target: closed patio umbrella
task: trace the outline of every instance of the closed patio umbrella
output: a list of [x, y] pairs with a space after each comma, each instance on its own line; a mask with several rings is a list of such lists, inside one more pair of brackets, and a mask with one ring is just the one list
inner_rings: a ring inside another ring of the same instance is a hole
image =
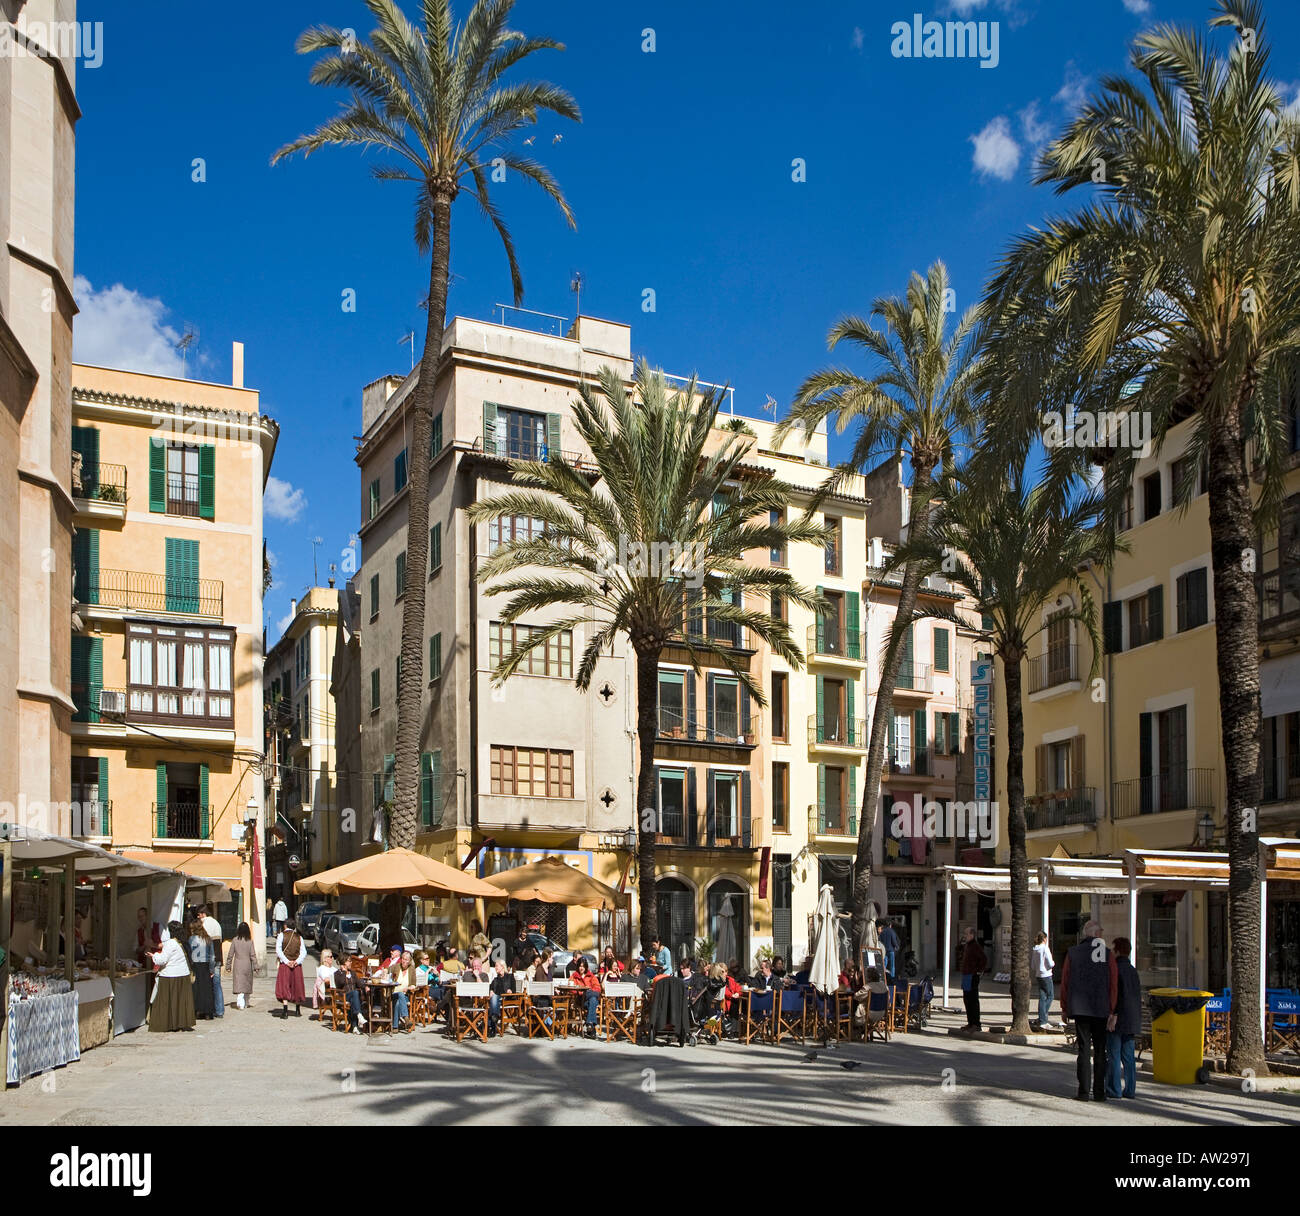
[[717, 938], [715, 948], [715, 959], [725, 965], [737, 954], [737, 938], [734, 925], [735, 913], [731, 905], [732, 895], [727, 893], [723, 897], [718, 913]]
[[545, 856], [533, 862], [494, 873], [488, 879], [494, 887], [490, 898], [540, 901], [548, 903], [608, 910], [627, 906], [628, 896], [568, 864], [561, 857]]
[[822, 885], [814, 921], [814, 944], [810, 983], [818, 992], [829, 993], [836, 991], [839, 983], [838, 920], [831, 885]]
[[334, 896], [347, 893], [364, 894], [384, 894], [393, 893], [427, 897], [450, 895], [485, 898], [502, 897], [500, 888], [471, 874], [409, 849], [395, 848], [361, 858], [294, 882], [295, 893]]

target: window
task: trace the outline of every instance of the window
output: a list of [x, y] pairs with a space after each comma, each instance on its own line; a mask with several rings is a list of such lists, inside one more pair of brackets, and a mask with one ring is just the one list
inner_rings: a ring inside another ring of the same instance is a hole
[[519, 543], [541, 538], [545, 531], [543, 521], [528, 516], [503, 516], [489, 520], [488, 553], [493, 553], [503, 544]]
[[79, 810], [79, 818], [72, 823], [73, 836], [105, 836], [109, 834], [108, 757], [72, 756], [71, 761], [71, 800]]
[[943, 755], [948, 754], [948, 715], [944, 712], [934, 712], [933, 732], [934, 750], [936, 755]]
[[432, 421], [429, 450], [430, 458], [434, 458], [443, 449], [443, 412], [439, 411]]
[[1207, 568], [1201, 567], [1178, 576], [1176, 583], [1177, 607], [1177, 630], [1181, 632], [1206, 624], [1208, 620], [1208, 597]]
[[1160, 514], [1161, 508], [1161, 481], [1159, 472], [1155, 472], [1142, 479], [1143, 515], [1144, 521], [1154, 518]]
[[205, 840], [210, 838], [209, 772], [207, 764], [181, 763], [156, 763], [155, 838], [169, 839]]
[[[787, 565], [787, 546], [783, 543], [773, 544], [769, 551], [769, 560], [772, 565], [783, 567]], [[774, 528], [781, 526], [784, 522], [784, 510], [774, 509], [769, 512], [769, 523]]]
[[493, 745], [490, 750], [490, 793], [530, 797], [573, 798], [573, 753], [569, 751]]
[[770, 698], [772, 722], [772, 736], [774, 740], [788, 740], [788, 677], [786, 673], [774, 672], [771, 678], [771, 693]]
[[1073, 679], [1070, 644], [1070, 620], [1065, 613], [1059, 612], [1049, 616], [1047, 629], [1046, 682], [1045, 687], [1053, 687]]
[[235, 635], [229, 629], [176, 628], [145, 622], [127, 623], [128, 688], [126, 710], [129, 719], [186, 724], [210, 724], [227, 727], [233, 723], [232, 655]]
[[166, 513], [198, 517], [199, 513], [199, 450], [197, 446], [169, 445], [166, 450], [167, 470], [166, 482], [167, 492]]
[[774, 829], [783, 831], [789, 828], [789, 764], [785, 762], [774, 762], [772, 766], [772, 821]]
[[687, 737], [688, 733], [686, 718], [685, 685], [687, 673], [661, 670], [658, 675], [658, 693], [659, 735], [671, 738]]
[[663, 836], [681, 840], [687, 839], [687, 773], [682, 769], [658, 768], [657, 773], [658, 803], [658, 818], [657, 833]]
[[429, 678], [430, 682], [440, 679], [442, 674], [442, 643], [441, 632], [431, 636], [429, 640]]
[[772, 592], [770, 598], [769, 614], [774, 620], [787, 621], [786, 607], [786, 603], [784, 595], [778, 592]]
[[1131, 529], [1134, 524], [1134, 497], [1133, 490], [1130, 485], [1124, 492], [1119, 509], [1118, 526], [1118, 531], [1125, 531]]
[[399, 601], [404, 597], [406, 565], [406, 551], [401, 551], [397, 556], [395, 566], [395, 598]]
[[405, 448], [394, 458], [394, 495], [398, 494], [406, 486], [408, 478], [407, 465], [407, 452]]
[[[572, 677], [572, 630], [565, 630], [533, 648], [522, 660], [515, 674], [567, 677]], [[548, 627], [505, 624], [501, 622], [489, 622], [489, 664], [494, 669], [537, 634], [545, 633]]]
[[740, 684], [736, 678], [716, 677], [709, 681], [712, 730], [715, 738], [731, 740], [741, 739], [743, 732], [748, 731], [748, 723], [740, 722]]
[[846, 830], [846, 770], [841, 767], [822, 766], [823, 796], [821, 800], [820, 832], [827, 834], [843, 834]]
[[818, 707], [820, 720], [819, 740], [833, 743], [852, 743], [851, 728], [846, 726], [846, 682], [838, 679], [823, 679], [819, 691]]
[[828, 530], [828, 534], [825, 544], [825, 573], [829, 575], [841, 575], [842, 520], [838, 518], [826, 516], [823, 523]]
[[400, 653], [396, 656], [395, 671], [395, 695], [400, 696], [402, 681], [402, 657]]
[[296, 672], [297, 682], [299, 686], [308, 680], [310, 671], [310, 633], [300, 638], [297, 644], [295, 657], [296, 661]]
[[377, 712], [380, 707], [380, 671], [376, 667], [371, 674], [371, 712]]
[[1184, 493], [1189, 501], [1203, 493], [1205, 484], [1204, 467], [1201, 462], [1195, 462], [1189, 457], [1185, 456], [1171, 463], [1171, 476], [1174, 504], [1183, 501]]
[[165, 611], [195, 615], [203, 611], [210, 612], [215, 605], [203, 603], [199, 575], [199, 541], [165, 537]]
[[439, 571], [442, 565], [442, 542], [441, 523], [436, 523], [431, 527], [429, 537], [429, 544], [430, 576]]
[[[497, 453], [510, 459], [531, 460], [546, 459], [547, 447], [547, 416], [543, 414], [511, 409], [498, 409], [497, 415], [498, 443]], [[504, 452], [500, 445], [504, 441]]]
[[950, 632], [947, 628], [936, 627], [934, 631], [934, 667], [937, 672], [948, 672], [950, 668], [950, 654], [949, 650]]
[[1126, 602], [1128, 617], [1128, 648], [1130, 649], [1160, 640], [1163, 636], [1163, 587], [1158, 585]]
[[847, 640], [844, 635], [844, 597], [842, 593], [823, 589], [823, 594], [828, 606], [821, 615], [822, 629], [822, 640], [821, 653], [830, 654], [843, 654], [846, 648], [845, 644]]
[[714, 772], [713, 777], [713, 810], [714, 814], [713, 835], [715, 840], [739, 840], [743, 835], [741, 819], [740, 774], [735, 772]]
[[1048, 745], [1047, 763], [1048, 767], [1048, 779], [1050, 791], [1062, 791], [1071, 789], [1073, 785], [1070, 762], [1072, 747], [1072, 742], [1068, 740]]
[[371, 602], [370, 621], [375, 620], [379, 614], [379, 575], [377, 574], [371, 576], [370, 585], [370, 598]]
[[369, 489], [369, 506], [368, 519], [374, 519], [379, 512], [380, 506], [380, 480], [376, 478], [370, 482]]

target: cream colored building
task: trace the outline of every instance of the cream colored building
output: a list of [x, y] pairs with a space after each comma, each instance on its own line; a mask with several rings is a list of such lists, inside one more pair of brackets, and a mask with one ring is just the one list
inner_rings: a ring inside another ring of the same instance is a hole
[[[33, 40], [45, 22], [76, 20], [74, 0], [2, 0], [0, 18], [6, 45], [24, 52], [0, 56], [0, 336], [0, 519], [0, 562], [7, 574], [0, 584], [0, 613], [7, 623], [12, 643], [0, 649], [0, 803], [6, 804], [1, 816], [64, 834], [69, 826], [70, 696], [71, 546], [74, 514], [69, 459], [73, 301], [74, 127], [81, 114], [75, 97], [75, 63], [66, 46], [44, 47]], [[17, 24], [32, 31], [32, 42]]]
[[240, 920], [265, 924], [262, 860], [245, 847], [247, 823], [255, 823], [259, 850], [262, 838], [262, 493], [279, 434], [276, 422], [260, 413], [257, 391], [243, 387], [243, 351], [235, 344], [232, 384], [214, 384], [79, 365], [72, 367], [74, 479], [77, 531], [74, 546], [74, 593], [79, 630], [72, 635], [72, 794], [82, 813], [76, 834], [142, 859], [227, 883], [234, 897], [217, 912], [228, 934]]

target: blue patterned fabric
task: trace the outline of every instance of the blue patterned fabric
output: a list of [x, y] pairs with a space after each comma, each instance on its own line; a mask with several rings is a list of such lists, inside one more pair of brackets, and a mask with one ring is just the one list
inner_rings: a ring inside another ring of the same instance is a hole
[[80, 1058], [78, 1014], [78, 995], [75, 990], [64, 994], [48, 995], [28, 1000], [11, 1000], [8, 1007], [8, 1057], [6, 1061], [6, 1082], [14, 1084], [34, 1075]]

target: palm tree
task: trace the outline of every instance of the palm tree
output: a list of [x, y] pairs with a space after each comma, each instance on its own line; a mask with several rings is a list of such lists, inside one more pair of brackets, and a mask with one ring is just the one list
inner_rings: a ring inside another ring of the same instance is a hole
[[[1300, 131], [1269, 79], [1262, 5], [1256, 0], [1218, 0], [1211, 26], [1233, 29], [1233, 46], [1219, 56], [1194, 32], [1161, 25], [1136, 38], [1131, 61], [1141, 81], [1111, 76], [1044, 155], [1037, 178], [1063, 193], [1082, 186], [1093, 197], [1073, 214], [1015, 242], [986, 294], [990, 344], [1010, 353], [1002, 394], [990, 415], [993, 433], [1024, 443], [1040, 429], [1043, 412], [1080, 399], [1102, 410], [1140, 411], [1158, 447], [1173, 426], [1194, 418], [1187, 454], [1207, 461], [1219, 689], [1225, 771], [1233, 996], [1230, 1068], [1266, 1071], [1260, 1031], [1258, 841], [1260, 697], [1255, 535], [1270, 528], [1282, 496], [1286, 432], [1283, 387], [1300, 345]], [[1135, 454], [1117, 449], [1106, 472], [1112, 500], [1130, 485]], [[1250, 447], [1262, 479], [1258, 501], [1252, 505]]]
[[[1107, 563], [1116, 544], [1113, 530], [1104, 523], [1104, 500], [1091, 493], [1071, 493], [1069, 479], [1051, 476], [1032, 489], [1026, 489], [1023, 463], [1000, 476], [986, 476], [984, 469], [954, 475], [936, 490], [942, 502], [930, 529], [901, 545], [891, 557], [886, 569], [917, 567], [928, 573], [937, 571], [977, 601], [977, 610], [992, 621], [991, 644], [1004, 669], [1007, 717], [1006, 772], [1008, 841], [1010, 853], [1012, 1034], [1029, 1032], [1030, 992], [1029, 889], [1023, 765], [1024, 735], [1021, 662], [1028, 657], [1031, 639], [1047, 629], [1047, 619], [1075, 621], [1092, 640], [1092, 678], [1098, 668], [1101, 647], [1093, 599], [1083, 570]], [[967, 625], [954, 611], [932, 609], [925, 615]], [[1073, 601], [1045, 616], [1043, 606], [1057, 601], [1065, 590]]]
[[[528, 37], [507, 27], [515, 0], [476, 0], [464, 24], [456, 25], [449, 0], [421, 0], [423, 29], [412, 24], [393, 0], [364, 0], [378, 26], [366, 41], [345, 30], [318, 26], [303, 32], [297, 43], [298, 53], [330, 52], [311, 67], [312, 83], [350, 91], [342, 112], [275, 152], [272, 163], [299, 151], [306, 155], [326, 147], [349, 146], [389, 153], [394, 160], [371, 167], [375, 177], [416, 185], [415, 242], [421, 256], [432, 250], [424, 346], [411, 409], [407, 553], [401, 640], [402, 679], [398, 700], [394, 807], [387, 838], [393, 846], [411, 847], [417, 832], [425, 595], [428, 553], [428, 487], [433, 410], [447, 308], [452, 205], [463, 189], [472, 195], [504, 245], [516, 306], [522, 301], [523, 287], [512, 236], [489, 190], [489, 176], [504, 169], [536, 184], [556, 202], [571, 227], [574, 214], [547, 168], [509, 147], [509, 138], [547, 111], [579, 122], [579, 109], [569, 93], [546, 82], [507, 82], [510, 69], [538, 50], [564, 48], [552, 39]], [[397, 932], [385, 919], [385, 935]]]
[[[912, 273], [905, 297], [881, 297], [873, 302], [871, 316], [884, 321], [884, 331], [875, 329], [868, 319], [856, 316], [843, 318], [829, 331], [829, 350], [845, 341], [861, 348], [879, 365], [869, 378], [839, 366], [816, 372], [798, 390], [791, 411], [777, 429], [777, 441], [799, 424], [806, 432], [834, 412], [838, 431], [860, 423], [850, 457], [834, 469], [821, 489], [830, 493], [852, 474], [871, 470], [886, 456], [897, 460], [906, 452], [912, 464], [912, 495], [906, 529], [910, 537], [924, 531], [935, 470], [952, 467], [959, 447], [973, 431], [979, 356], [970, 338], [978, 313], [968, 309], [949, 335], [947, 321], [952, 295], [945, 265], [936, 260], [925, 277]], [[873, 839], [886, 740], [893, 715], [893, 693], [902, 659], [902, 648], [891, 644], [884, 654], [870, 736], [856, 859], [853, 901], [855, 943], [864, 940], [870, 894]], [[922, 573], [917, 565], [904, 566], [896, 618], [906, 624], [912, 620]]]
[[586, 692], [598, 661], [620, 633], [628, 639], [636, 661], [638, 756], [638, 879], [642, 944], [647, 953], [656, 930], [655, 861], [657, 792], [654, 765], [658, 720], [658, 663], [666, 645], [684, 651], [698, 675], [704, 661], [727, 668], [761, 706], [767, 703], [735, 641], [746, 629], [797, 669], [804, 659], [786, 623], [744, 603], [746, 591], [768, 606], [773, 592], [807, 608], [821, 606], [816, 592], [801, 586], [783, 569], [747, 564], [744, 554], [802, 541], [824, 544], [825, 530], [805, 515], [786, 521], [789, 488], [773, 477], [755, 477], [741, 466], [754, 441], [715, 425], [724, 390], [700, 392], [693, 378], [682, 391], [671, 391], [663, 375], [639, 364], [630, 391], [618, 372], [605, 366], [596, 385], [583, 383], [572, 408], [572, 419], [591, 456], [578, 468], [557, 452], [544, 462], [510, 461], [515, 489], [469, 508], [471, 523], [517, 514], [542, 520], [543, 536], [502, 545], [478, 567], [488, 595], [509, 597], [500, 616], [510, 624], [543, 610], [568, 610], [500, 660], [493, 677], [504, 682], [534, 650], [566, 630], [582, 629], [586, 640], [574, 684]]

